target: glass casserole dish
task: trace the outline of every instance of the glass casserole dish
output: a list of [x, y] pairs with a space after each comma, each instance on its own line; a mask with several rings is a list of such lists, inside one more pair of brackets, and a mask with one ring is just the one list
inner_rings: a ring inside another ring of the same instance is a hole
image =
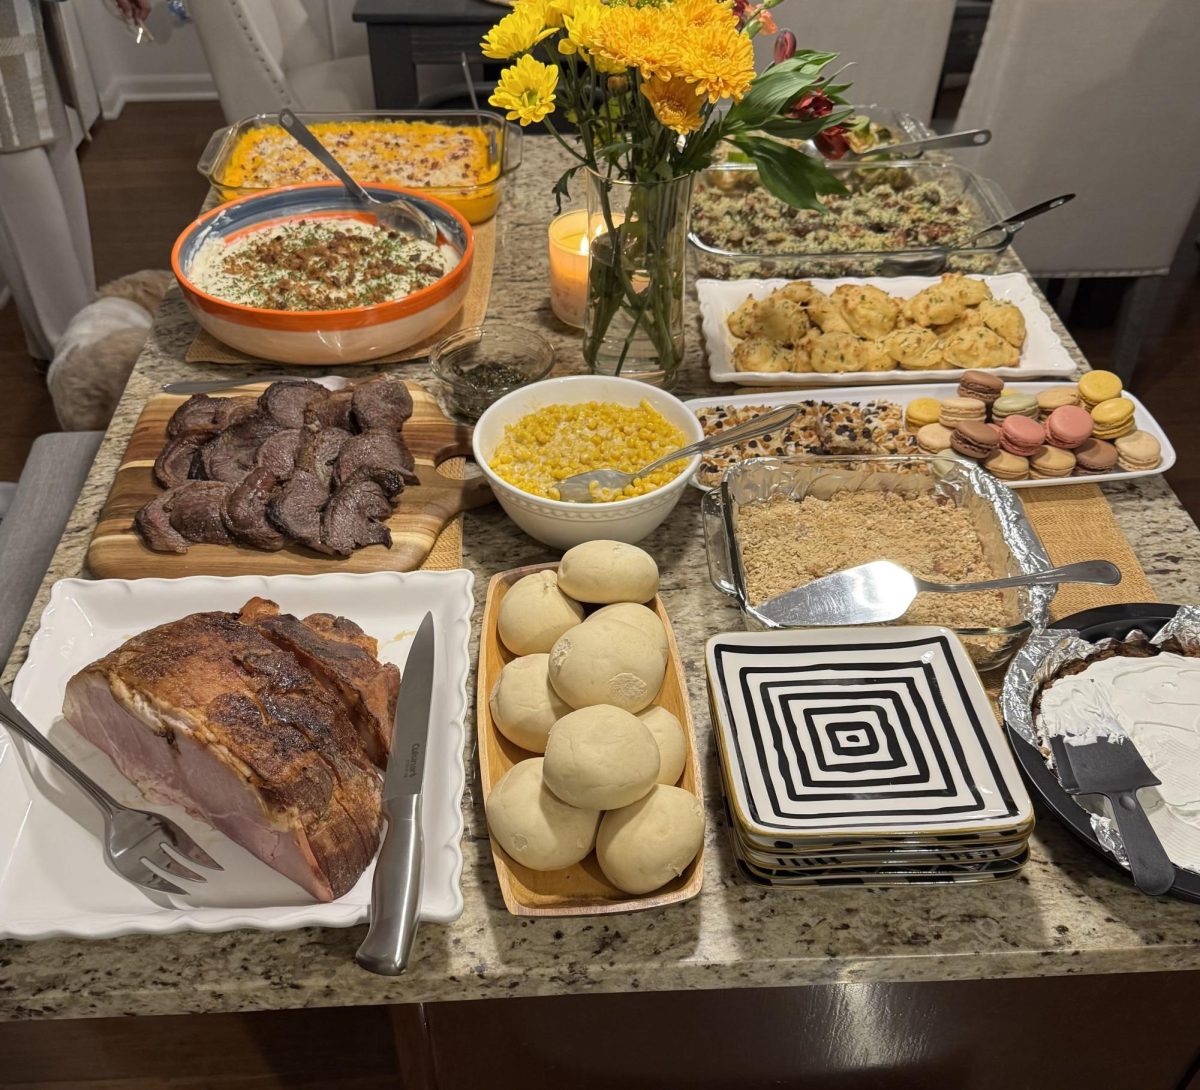
[[[702, 507], [709, 573], [714, 587], [736, 600], [748, 630], [786, 628], [762, 613], [752, 595], [745, 554], [744, 512], [747, 507], [783, 498], [801, 503], [807, 496], [825, 500], [840, 492], [895, 492], [906, 497], [929, 495], [947, 500], [964, 510], [981, 543], [986, 564], [997, 577], [1032, 572], [1052, 566], [1016, 495], [975, 464], [935, 457], [800, 456], [791, 458], [762, 458], [736, 464], [727, 470], [720, 485], [703, 496]], [[895, 624], [941, 623], [960, 636], [978, 670], [994, 669], [1008, 661], [1031, 631], [1045, 627], [1054, 587], [1029, 587], [989, 593], [1000, 597], [1008, 623], [976, 626], [951, 625], [934, 617], [920, 621], [900, 619]], [[929, 597], [948, 602], [961, 596], [941, 594]], [[883, 550], [868, 559], [889, 559]], [[825, 575], [844, 566], [834, 563]]]
[[732, 162], [713, 165], [699, 174], [694, 191], [689, 237], [699, 276], [721, 279], [920, 275], [938, 275], [944, 271], [993, 272], [1012, 243], [1018, 227], [998, 227], [967, 245], [975, 233], [1011, 215], [1014, 209], [997, 184], [952, 162], [929, 160], [828, 162], [827, 167], [851, 192], [824, 198], [827, 213], [792, 208], [762, 188], [754, 164]]
[[[322, 138], [333, 128], [347, 127], [329, 147], [358, 181], [404, 186], [446, 201], [473, 224], [488, 220], [497, 210], [504, 178], [520, 165], [522, 152], [521, 130], [495, 114], [483, 111], [364, 111], [343, 113], [299, 113], [299, 118]], [[260, 113], [214, 131], [196, 167], [225, 202], [281, 185], [330, 180], [323, 167], [278, 126], [277, 114]], [[354, 162], [363, 154], [380, 167], [367, 178]], [[422, 180], [421, 174], [442, 171], [432, 182]], [[462, 163], [468, 155], [474, 162]]]

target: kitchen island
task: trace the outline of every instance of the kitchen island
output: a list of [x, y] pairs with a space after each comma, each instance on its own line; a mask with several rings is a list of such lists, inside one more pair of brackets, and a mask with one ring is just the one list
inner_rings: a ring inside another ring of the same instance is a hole
[[[519, 919], [503, 908], [490, 856], [469, 715], [462, 918], [450, 926], [422, 926], [409, 972], [394, 980], [365, 974], [351, 959], [364, 929], [130, 936], [101, 941], [0, 942], [0, 1019], [58, 1019], [378, 1004], [453, 1003], [460, 1000], [736, 989], [790, 988], [800, 985], [892, 984], [1132, 973], [1125, 1009], [1135, 1010], [1133, 981], [1156, 982], [1165, 971], [1190, 971], [1174, 986], [1200, 998], [1200, 905], [1140, 895], [1126, 876], [1076, 842], [1052, 816], [1040, 811], [1029, 864], [1015, 880], [978, 886], [877, 889], [764, 890], [739, 878], [727, 839], [703, 667], [704, 639], [716, 632], [741, 628], [737, 610], [708, 583], [697, 493], [689, 488], [676, 511], [645, 545], [660, 561], [662, 590], [686, 669], [701, 754], [708, 823], [703, 892], [695, 900], [659, 911], [598, 918]], [[556, 344], [559, 374], [583, 369], [578, 337], [549, 313], [545, 227], [555, 208], [548, 187], [565, 157], [548, 139], [529, 139], [523, 168], [508, 186], [501, 206], [489, 318], [538, 327]], [[174, 291], [160, 311], [4, 676], [10, 686], [54, 580], [80, 575], [92, 528], [142, 404], [167, 381], [243, 376], [247, 369], [184, 363], [195, 327]], [[1200, 603], [1200, 532], [1160, 477], [1104, 488], [1115, 514], [1160, 600]], [[475, 575], [474, 661], [486, 582], [498, 571], [557, 558], [523, 534], [493, 504], [465, 516], [463, 560]], [[694, 296], [687, 325], [687, 362], [677, 392], [685, 396], [722, 393], [708, 381]], [[424, 362], [397, 367], [408, 379], [431, 380]], [[1062, 324], [1052, 316], [1055, 329], [1080, 360]], [[374, 369], [360, 366], [338, 372], [363, 376]]]

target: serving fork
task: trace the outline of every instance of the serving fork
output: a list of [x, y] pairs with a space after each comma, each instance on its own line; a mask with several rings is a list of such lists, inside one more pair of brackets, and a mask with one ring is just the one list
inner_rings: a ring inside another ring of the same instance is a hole
[[105, 851], [114, 868], [129, 881], [150, 891], [185, 896], [189, 892], [157, 872], [161, 871], [180, 881], [205, 883], [205, 878], [175, 856], [181, 856], [197, 868], [223, 870], [180, 826], [162, 815], [127, 807], [118, 802], [79, 768], [19, 711], [5, 692], [0, 688], [0, 721], [45, 756], [68, 776], [102, 810], [105, 826]]

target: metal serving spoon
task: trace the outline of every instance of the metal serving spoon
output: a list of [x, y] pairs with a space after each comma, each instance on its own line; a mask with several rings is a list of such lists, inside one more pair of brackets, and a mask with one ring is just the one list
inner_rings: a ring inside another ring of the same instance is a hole
[[600, 502], [600, 496], [593, 494], [593, 484], [600, 492], [619, 491], [635, 480], [645, 476], [657, 469], [676, 461], [753, 438], [791, 423], [799, 413], [801, 405], [788, 405], [761, 415], [746, 423], [724, 431], [661, 457], [635, 473], [631, 473], [610, 469], [590, 470], [564, 479], [558, 483], [559, 499], [568, 502], [581, 503]]
[[757, 612], [770, 621], [786, 626], [819, 626], [879, 623], [901, 618], [919, 592], [960, 593], [1039, 585], [1055, 585], [1066, 581], [1116, 585], [1122, 577], [1116, 566], [1106, 561], [1092, 560], [1015, 576], [970, 583], [946, 584], [927, 582], [890, 561], [876, 561], [831, 574], [774, 597], [757, 607]]
[[380, 226], [436, 244], [438, 236], [437, 227], [427, 215], [410, 202], [402, 198], [396, 198], [390, 201], [381, 201], [370, 195], [342, 166], [290, 109], [284, 108], [279, 111], [279, 125], [339, 180], [354, 199], [370, 209], [376, 216]]
[[992, 130], [975, 128], [946, 134], [932, 136], [896, 144], [873, 147], [861, 153], [858, 158], [864, 160], [875, 156], [908, 157], [915, 153], [920, 154], [929, 149], [940, 148], [983, 146], [991, 141]]
[[1020, 228], [1031, 219], [1058, 208], [1075, 199], [1075, 193], [1068, 193], [1038, 203], [1023, 210], [1015, 213], [976, 232], [970, 239], [959, 248], [968, 249], [981, 237], [992, 231], [1004, 226], [1012, 226]]

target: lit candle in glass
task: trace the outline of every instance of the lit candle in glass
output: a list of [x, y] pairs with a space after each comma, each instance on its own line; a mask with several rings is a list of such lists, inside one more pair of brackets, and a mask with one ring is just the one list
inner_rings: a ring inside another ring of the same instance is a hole
[[562, 214], [552, 221], [549, 227], [550, 292], [553, 312], [564, 323], [579, 328], [584, 328], [587, 302], [588, 256], [588, 215], [585, 209]]

